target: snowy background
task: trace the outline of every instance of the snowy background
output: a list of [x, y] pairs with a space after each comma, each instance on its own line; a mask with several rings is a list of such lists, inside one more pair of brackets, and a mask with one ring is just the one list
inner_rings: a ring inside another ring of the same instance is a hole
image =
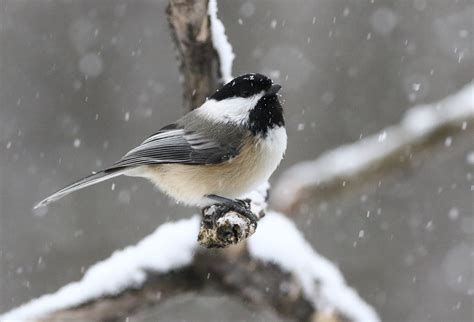
[[[32, 205], [43, 197], [77, 178], [112, 162], [158, 128], [173, 121], [183, 113], [179, 78], [164, 10], [166, 0], [117, 1], [0, 0], [0, 256], [0, 313], [79, 278], [88, 266], [108, 256], [113, 250], [135, 243], [166, 221], [190, 216], [195, 210], [177, 206], [155, 190], [145, 180], [122, 178], [76, 193], [51, 206], [48, 212], [32, 212]], [[474, 6], [470, 0], [336, 1], [219, 1], [219, 12], [236, 55], [233, 70], [234, 74], [256, 71], [266, 73], [282, 84], [289, 135], [288, 154], [274, 179], [286, 168], [299, 161], [313, 159], [325, 151], [369, 135], [399, 121], [410, 106], [438, 100], [460, 89], [474, 77]], [[474, 212], [474, 135], [471, 122], [467, 128], [432, 145], [399, 164], [327, 198], [316, 195], [294, 218], [315, 249], [339, 265], [349, 283], [387, 320], [419, 321], [468, 320], [472, 317]], [[209, 309], [231, 310], [237, 319], [249, 317], [233, 299], [224, 299], [212, 293], [201, 297], [181, 299], [161, 308], [172, 318], [186, 319], [186, 311], [200, 310], [204, 320]], [[177, 308], [185, 311], [179, 316], [172, 316]]]

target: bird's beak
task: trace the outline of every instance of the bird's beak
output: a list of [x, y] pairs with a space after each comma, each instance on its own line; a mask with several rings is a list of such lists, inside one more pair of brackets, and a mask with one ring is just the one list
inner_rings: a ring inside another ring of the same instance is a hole
[[266, 92], [265, 95], [268, 96], [274, 95], [278, 93], [281, 88], [281, 85], [276, 84], [272, 85]]

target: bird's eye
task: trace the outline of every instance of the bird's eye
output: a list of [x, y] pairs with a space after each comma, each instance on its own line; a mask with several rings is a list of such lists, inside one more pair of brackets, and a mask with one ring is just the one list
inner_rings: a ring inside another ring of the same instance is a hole
[[250, 96], [250, 92], [248, 91], [243, 91], [242, 93], [242, 97], [249, 97]]

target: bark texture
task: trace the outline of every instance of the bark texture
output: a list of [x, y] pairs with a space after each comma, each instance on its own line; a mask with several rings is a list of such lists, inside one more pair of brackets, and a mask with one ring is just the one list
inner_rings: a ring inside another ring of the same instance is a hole
[[182, 78], [183, 88], [183, 105], [187, 111], [191, 110], [199, 106], [205, 101], [206, 97], [216, 89], [218, 84], [218, 70], [219, 64], [217, 54], [213, 46], [210, 25], [210, 20], [208, 14], [208, 0], [170, 0], [167, 10], [167, 15], [171, 30], [171, 34], [177, 49], [177, 58]]
[[[228, 211], [228, 208], [224, 205], [215, 204], [202, 210], [202, 219], [200, 229], [198, 236], [198, 242], [203, 246], [207, 248], [223, 248], [240, 243], [247, 239], [256, 231], [257, 225], [257, 221], [254, 221], [234, 211]], [[264, 216], [263, 209], [257, 217], [259, 219]], [[250, 200], [248, 200], [248, 207], [250, 211]]]

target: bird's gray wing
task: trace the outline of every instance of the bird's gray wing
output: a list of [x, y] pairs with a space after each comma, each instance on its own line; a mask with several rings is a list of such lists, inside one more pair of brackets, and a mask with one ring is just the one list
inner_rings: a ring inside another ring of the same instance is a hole
[[[109, 168], [100, 171], [78, 181], [58, 191], [37, 204], [35, 208], [46, 205], [67, 195], [72, 192], [114, 177], [126, 173], [129, 167], [134, 167], [144, 165], [175, 163], [195, 165], [200, 164], [216, 164], [230, 159], [239, 153], [239, 144], [242, 133], [238, 128], [234, 129], [217, 124], [207, 125], [207, 131], [205, 122], [197, 122], [193, 125], [192, 119], [185, 130], [184, 125], [172, 124], [163, 128], [157, 133], [151, 136], [140, 145], [130, 151], [121, 159]], [[202, 133], [210, 133], [215, 139], [220, 137], [222, 141], [218, 142]]]
[[200, 164], [214, 164], [226, 161], [237, 155], [239, 147], [220, 143], [206, 136], [199, 131], [193, 131], [180, 127], [174, 123], [163, 128], [158, 132], [148, 138], [138, 146], [130, 151], [110, 168], [132, 167], [136, 166], [158, 164], [175, 163], [195, 165]]

